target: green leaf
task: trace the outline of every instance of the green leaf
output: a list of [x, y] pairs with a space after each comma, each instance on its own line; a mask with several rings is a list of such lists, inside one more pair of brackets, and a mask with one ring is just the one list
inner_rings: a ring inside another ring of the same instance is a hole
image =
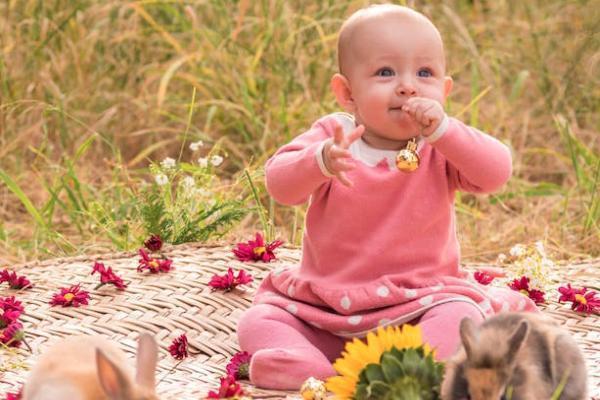
[[49, 228], [39, 212], [38, 211], [29, 198], [22, 190], [18, 184], [14, 181], [12, 179], [4, 170], [0, 169], [0, 180], [4, 182], [6, 185], [21, 202], [31, 216], [39, 227], [47, 231]]
[[403, 367], [399, 361], [395, 357], [390, 354], [384, 353], [381, 359], [381, 366], [382, 370], [387, 382], [392, 382], [396, 379], [404, 375], [403, 371]]
[[380, 365], [376, 364], [370, 364], [365, 367], [364, 371], [368, 382], [381, 381], [385, 381], [385, 378]]
[[387, 383], [380, 381], [375, 381], [369, 385], [367, 389], [367, 393], [368, 399], [383, 399], [389, 396], [385, 396], [390, 392], [391, 388]]

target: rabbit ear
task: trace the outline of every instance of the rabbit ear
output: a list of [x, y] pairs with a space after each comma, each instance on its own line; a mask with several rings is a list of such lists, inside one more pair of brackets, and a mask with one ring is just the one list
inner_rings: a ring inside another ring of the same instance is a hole
[[460, 334], [463, 345], [468, 359], [471, 359], [473, 350], [473, 344], [475, 340], [475, 324], [470, 318], [466, 317], [461, 320], [460, 327]]
[[110, 400], [126, 400], [131, 398], [131, 384], [128, 378], [119, 367], [115, 364], [106, 356], [102, 350], [96, 348], [96, 360], [98, 377], [103, 390]]
[[155, 390], [155, 374], [157, 359], [158, 347], [153, 337], [149, 333], [144, 333], [138, 338], [137, 361], [136, 383], [145, 388]]
[[507, 361], [511, 364], [518, 352], [521, 348], [529, 333], [530, 328], [529, 324], [526, 320], [522, 320], [514, 331], [511, 335], [508, 341]]

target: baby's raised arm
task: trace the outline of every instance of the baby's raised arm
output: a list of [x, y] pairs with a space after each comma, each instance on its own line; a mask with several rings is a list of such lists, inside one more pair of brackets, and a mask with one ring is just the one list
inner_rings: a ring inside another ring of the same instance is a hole
[[[344, 183], [350, 182], [344, 174], [350, 164], [346, 159], [348, 145], [360, 136], [364, 128], [357, 129], [349, 137], [344, 138], [339, 124], [332, 115], [318, 120], [310, 129], [279, 149], [266, 163], [265, 170], [267, 190], [272, 197], [281, 204], [295, 205], [304, 203], [319, 186], [328, 182], [335, 176]], [[326, 165], [318, 165], [321, 161]], [[323, 173], [327, 171], [331, 174]]]

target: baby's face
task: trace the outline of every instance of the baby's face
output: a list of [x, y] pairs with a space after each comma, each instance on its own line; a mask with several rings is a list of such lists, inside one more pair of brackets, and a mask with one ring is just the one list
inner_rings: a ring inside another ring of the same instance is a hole
[[355, 115], [357, 122], [365, 125], [366, 133], [387, 139], [402, 141], [420, 135], [419, 127], [401, 107], [411, 97], [422, 97], [432, 99], [442, 104], [450, 88], [446, 86], [445, 65], [443, 46], [438, 33], [430, 24], [417, 18], [393, 14], [371, 18], [357, 26], [349, 46], [349, 55], [345, 58], [342, 72], [349, 81], [354, 107], [352, 111]]

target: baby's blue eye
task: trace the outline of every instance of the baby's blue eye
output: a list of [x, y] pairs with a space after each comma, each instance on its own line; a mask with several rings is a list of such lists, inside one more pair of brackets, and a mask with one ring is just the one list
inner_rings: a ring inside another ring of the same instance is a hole
[[386, 67], [379, 69], [376, 73], [377, 76], [388, 77], [392, 76], [394, 75], [394, 71], [390, 68]]
[[419, 70], [417, 74], [420, 77], [429, 77], [433, 76], [433, 74], [431, 70], [427, 68], [423, 68]]

